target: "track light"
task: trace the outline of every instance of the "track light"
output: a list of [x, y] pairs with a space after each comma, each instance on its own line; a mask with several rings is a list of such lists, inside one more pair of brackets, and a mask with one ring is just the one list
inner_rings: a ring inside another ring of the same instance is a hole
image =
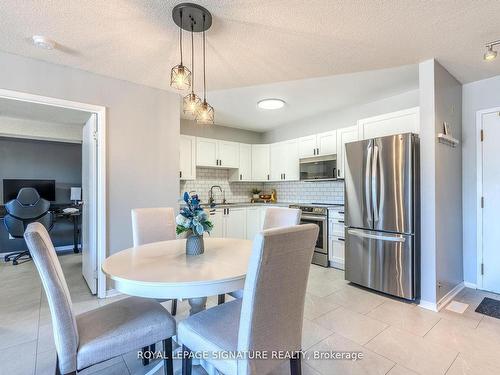
[[483, 57], [484, 60], [487, 61], [491, 61], [495, 59], [496, 59], [498, 53], [493, 48], [494, 46], [499, 45], [500, 45], [500, 40], [499, 40], [486, 44], [486, 46], [487, 50]]

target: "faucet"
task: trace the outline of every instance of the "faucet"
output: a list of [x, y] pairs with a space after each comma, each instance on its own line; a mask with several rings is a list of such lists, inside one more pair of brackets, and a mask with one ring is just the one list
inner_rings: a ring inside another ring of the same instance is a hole
[[222, 188], [218, 185], [215, 185], [211, 187], [209, 193], [209, 204], [212, 208], [214, 206], [214, 202], [215, 200], [213, 197], [213, 190], [214, 188], [218, 188], [223, 194], [223, 203], [225, 203], [225, 194]]

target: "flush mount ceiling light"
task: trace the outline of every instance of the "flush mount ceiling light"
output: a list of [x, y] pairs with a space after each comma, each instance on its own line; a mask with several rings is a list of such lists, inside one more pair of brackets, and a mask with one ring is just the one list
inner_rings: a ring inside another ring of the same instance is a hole
[[[172, 16], [175, 23], [180, 29], [181, 60], [181, 64], [172, 69], [173, 75], [175, 69], [182, 65], [184, 72], [187, 68], [182, 64], [182, 29], [191, 32], [191, 71], [189, 74], [189, 80], [185, 80], [185, 84], [180, 85], [183, 90], [191, 89], [190, 93], [183, 98], [183, 109], [185, 114], [189, 114], [194, 117], [199, 124], [214, 124], [214, 108], [208, 104], [206, 98], [206, 64], [205, 41], [206, 41], [205, 32], [212, 26], [212, 17], [209, 11], [203, 7], [196, 4], [188, 3], [182, 3], [175, 6], [172, 11]], [[194, 89], [194, 33], [202, 33], [203, 43], [203, 101], [195, 94]], [[171, 86], [175, 87], [172, 83], [175, 79], [171, 81]]]
[[498, 41], [491, 42], [487, 44], [486, 43], [487, 52], [484, 54], [483, 59], [486, 61], [490, 61], [494, 60], [497, 56], [497, 51], [493, 50], [493, 47], [497, 45], [500, 45], [500, 40], [496, 40]]
[[262, 109], [271, 110], [279, 109], [284, 107], [285, 103], [283, 100], [274, 98], [268, 98], [270, 99], [266, 99], [260, 100], [257, 104], [258, 108]]
[[56, 45], [55, 41], [51, 39], [44, 36], [38, 35], [34, 35], [32, 38], [33, 44], [37, 47], [43, 49], [50, 50], [54, 49]]

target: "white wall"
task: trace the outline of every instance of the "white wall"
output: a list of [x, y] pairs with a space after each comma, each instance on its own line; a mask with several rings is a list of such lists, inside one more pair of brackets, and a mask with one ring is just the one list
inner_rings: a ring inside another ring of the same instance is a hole
[[174, 206], [177, 202], [179, 191], [178, 171], [179, 167], [179, 156], [178, 147], [179, 139], [180, 97], [176, 94], [94, 74], [80, 70], [0, 52], [0, 87], [7, 89], [80, 102], [106, 106], [108, 131], [107, 136], [107, 157], [108, 253], [113, 253], [132, 245], [130, 209], [135, 207], [158, 206]]
[[82, 132], [83, 124], [81, 125], [66, 124], [51, 122], [45, 122], [26, 119], [8, 117], [4, 116], [0, 116], [0, 136], [41, 140], [56, 141], [75, 143], [82, 143]]
[[462, 149], [463, 159], [463, 177], [462, 181], [463, 197], [463, 236], [464, 258], [464, 280], [472, 284], [477, 284], [477, 246], [476, 213], [478, 205], [476, 180], [477, 176], [477, 155], [476, 132], [476, 121], [475, 117], [478, 110], [486, 109], [500, 106], [500, 75], [492, 78], [465, 84], [463, 87], [463, 110], [462, 114], [463, 120], [463, 133], [462, 137], [463, 145]]
[[419, 90], [414, 90], [373, 102], [362, 104], [337, 111], [323, 113], [287, 124], [266, 132], [263, 141], [265, 143], [270, 143], [295, 138], [327, 131], [356, 125], [358, 120], [364, 118], [380, 115], [386, 113], [414, 107], [419, 105]]
[[201, 126], [192, 120], [181, 119], [181, 125], [180, 130], [181, 134], [215, 139], [245, 143], [252, 144], [257, 144], [262, 143], [263, 137], [263, 133], [241, 129], [218, 125], [216, 124], [212, 126]]
[[438, 303], [446, 294], [463, 281], [461, 206], [462, 153], [459, 147], [454, 149], [437, 142], [437, 134], [443, 131], [443, 121], [448, 122], [454, 135], [461, 138], [461, 84], [435, 60], [428, 60], [421, 63], [419, 71], [420, 88], [420, 111], [421, 123], [420, 127], [421, 203], [421, 300], [431, 305]]

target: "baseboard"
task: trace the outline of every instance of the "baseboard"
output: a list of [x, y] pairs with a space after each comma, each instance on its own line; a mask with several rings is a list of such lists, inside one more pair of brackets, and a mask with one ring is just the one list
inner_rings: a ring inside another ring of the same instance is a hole
[[464, 282], [462, 282], [458, 284], [444, 296], [438, 301], [437, 306], [438, 311], [442, 309], [445, 306], [465, 287]]
[[122, 293], [118, 291], [115, 289], [110, 289], [106, 291], [106, 293], [105, 298], [109, 298], [121, 295]]
[[436, 312], [438, 311], [437, 304], [435, 303], [423, 300], [420, 300], [420, 302], [418, 306], [422, 308]]
[[466, 288], [477, 289], [477, 285], [476, 283], [472, 283], [464, 281], [464, 283], [463, 281], [464, 285]]

